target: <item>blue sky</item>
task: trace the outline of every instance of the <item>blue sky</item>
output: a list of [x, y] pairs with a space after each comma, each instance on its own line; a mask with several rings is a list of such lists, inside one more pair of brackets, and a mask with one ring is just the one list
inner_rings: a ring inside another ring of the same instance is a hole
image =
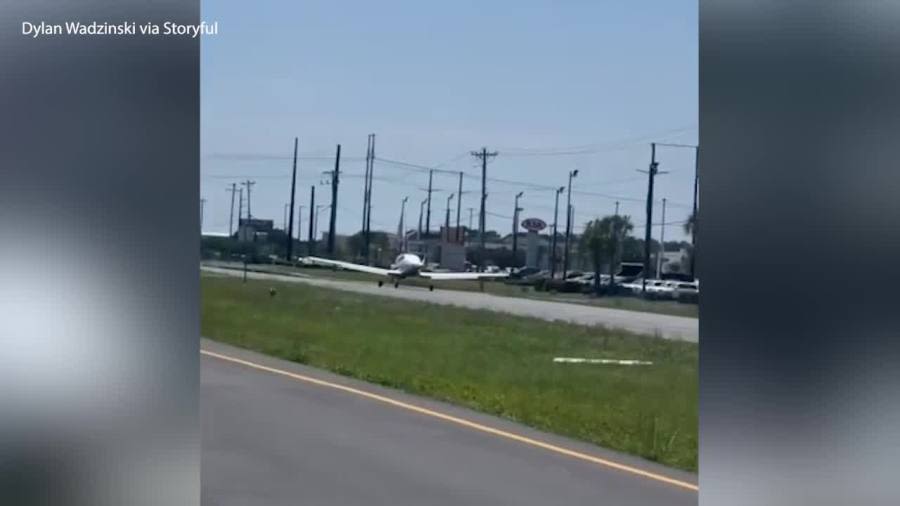
[[[364, 162], [367, 134], [376, 133], [376, 157], [477, 175], [477, 161], [466, 153], [484, 146], [500, 152], [489, 166], [489, 177], [526, 183], [521, 185], [488, 181], [488, 228], [510, 231], [514, 194], [524, 190], [522, 218], [534, 216], [552, 222], [553, 192], [538, 186], [564, 186], [569, 169], [580, 169], [575, 185], [576, 231], [590, 218], [612, 213], [618, 199], [621, 213], [630, 214], [642, 236], [646, 177], [636, 171], [648, 167], [651, 142], [697, 143], [698, 74], [697, 7], [696, 1], [571, 1], [415, 2], [311, 1], [250, 3], [224, 0], [203, 3], [203, 20], [219, 22], [219, 35], [203, 38], [201, 56], [201, 196], [206, 199], [204, 232], [226, 231], [231, 200], [225, 188], [238, 179], [253, 178], [252, 208], [254, 217], [272, 218], [279, 227], [289, 195], [293, 136], [300, 137], [297, 203], [308, 204], [310, 186], [322, 182], [321, 172], [332, 169], [335, 144], [342, 143], [342, 178], [339, 200], [338, 231], [351, 234], [361, 223]], [[380, 160], [375, 163], [372, 228], [396, 231], [402, 197], [409, 196], [407, 224], [415, 224], [428, 177], [424, 171]], [[683, 222], [691, 207], [694, 156], [692, 149], [658, 148], [659, 169], [671, 171], [657, 179], [657, 197], [669, 200], [666, 222]], [[447, 192], [456, 190], [456, 176], [436, 174], [433, 201], [432, 228], [443, 220]], [[478, 207], [479, 180], [465, 177], [463, 223], [468, 221], [467, 207]], [[668, 226], [666, 238], [682, 239], [681, 226]], [[329, 188], [320, 185], [316, 202], [329, 203]], [[307, 207], [301, 220], [305, 239]], [[653, 222], [660, 223], [658, 205]]]

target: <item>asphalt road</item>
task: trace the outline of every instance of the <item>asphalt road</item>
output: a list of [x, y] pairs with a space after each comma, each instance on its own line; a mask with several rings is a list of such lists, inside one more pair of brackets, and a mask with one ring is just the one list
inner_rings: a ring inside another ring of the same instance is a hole
[[[542, 433], [503, 420], [204, 340], [201, 366], [202, 462], [202, 504], [213, 506], [246, 505], [507, 505], [676, 506], [697, 504], [696, 475], [679, 472], [582, 443]], [[617, 465], [630, 466], [624, 470], [578, 457], [586, 455]], [[246, 361], [257, 366], [229, 361], [224, 356]], [[360, 391], [380, 396], [375, 399], [364, 396]], [[424, 412], [411, 410], [410, 405], [420, 407]], [[453, 416], [453, 421], [436, 415]], [[341, 386], [359, 390], [340, 390]]]
[[[388, 284], [380, 288], [374, 283], [332, 280], [312, 277], [249, 272], [247, 278], [297, 282], [341, 290], [477, 309], [484, 309], [518, 315], [538, 318], [550, 321], [561, 320], [586, 325], [602, 325], [643, 334], [658, 335], [663, 338], [698, 342], [699, 328], [698, 319], [692, 318], [590, 306], [586, 305], [501, 296], [485, 293], [435, 289], [432, 293], [426, 288], [401, 285], [398, 290]], [[239, 270], [205, 266], [200, 266], [203, 271], [231, 276], [243, 276]]]

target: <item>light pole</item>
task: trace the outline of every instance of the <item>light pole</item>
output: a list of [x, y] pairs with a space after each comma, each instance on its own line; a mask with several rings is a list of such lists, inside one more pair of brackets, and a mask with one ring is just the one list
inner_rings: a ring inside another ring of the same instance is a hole
[[518, 267], [517, 256], [517, 252], [518, 222], [519, 222], [518, 218], [519, 212], [523, 209], [518, 206], [519, 199], [523, 196], [524, 192], [519, 192], [515, 197], [515, 201], [514, 208], [512, 230], [513, 235], [512, 256], [513, 266]]
[[690, 263], [691, 278], [696, 280], [695, 264], [696, 254], [696, 234], [699, 220], [698, 217], [698, 196], [699, 174], [698, 170], [699, 164], [699, 146], [697, 146], [695, 150], [695, 174], [694, 181], [693, 204], [692, 212], [691, 235], [691, 243], [692, 247]]
[[556, 190], [555, 195], [554, 217], [553, 226], [553, 236], [551, 240], [551, 267], [550, 265], [551, 273], [550, 278], [551, 280], [555, 278], [557, 259], [557, 238], [558, 212], [559, 196], [565, 189], [565, 187], [561, 187]]
[[568, 187], [567, 197], [568, 201], [567, 208], [567, 219], [564, 256], [563, 269], [563, 279], [566, 279], [569, 261], [569, 252], [570, 248], [569, 244], [570, 240], [572, 215], [572, 207], [571, 203], [572, 193], [572, 179], [578, 176], [578, 170], [576, 169], [569, 172]]
[[422, 225], [424, 209], [425, 204], [429, 201], [426, 197], [420, 204], [420, 210], [418, 222], [417, 236], [417, 240], [421, 241], [422, 237]]
[[446, 209], [445, 230], [446, 237], [448, 242], [450, 241], [449, 227], [450, 223], [450, 206], [455, 194], [451, 193], [447, 199]]
[[665, 225], [666, 227], [665, 218], [667, 198], [663, 198], [662, 201], [661, 227], [660, 244], [657, 255], [657, 260], [656, 275], [657, 279], [662, 279], [661, 276], [662, 263], [665, 250], [664, 248], [665, 232]]
[[409, 197], [405, 196], [402, 200], [401, 205], [400, 230], [401, 235], [400, 240], [401, 253], [406, 251], [407, 247], [406, 237], [405, 222], [405, 206], [407, 201]]
[[320, 214], [321, 209], [329, 208], [331, 204], [321, 204], [316, 206], [314, 225], [314, 232], [313, 234], [315, 238], [318, 234], [318, 225]]

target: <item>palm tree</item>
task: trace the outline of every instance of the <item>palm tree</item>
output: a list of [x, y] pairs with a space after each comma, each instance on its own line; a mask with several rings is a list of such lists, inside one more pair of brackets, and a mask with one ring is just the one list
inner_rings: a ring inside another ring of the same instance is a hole
[[580, 248], [591, 256], [594, 269], [594, 290], [599, 293], [600, 289], [600, 270], [603, 260], [607, 260], [609, 264], [609, 271], [611, 283], [613, 283], [616, 270], [617, 256], [619, 245], [624, 237], [634, 229], [629, 216], [614, 215], [590, 221], [586, 226], [581, 241]]

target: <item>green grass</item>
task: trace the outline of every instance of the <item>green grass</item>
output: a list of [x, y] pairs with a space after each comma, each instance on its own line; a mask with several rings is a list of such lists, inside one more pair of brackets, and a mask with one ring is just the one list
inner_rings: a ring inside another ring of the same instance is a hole
[[[616, 309], [697, 318], [699, 313], [698, 306], [693, 304], [662, 300], [647, 300], [635, 297], [619, 296], [595, 297], [581, 294], [540, 292], [527, 287], [505, 283], [501, 281], [484, 281], [484, 292], [496, 295], [573, 303]], [[308, 276], [346, 281], [368, 282], [375, 283], [382, 277], [372, 274], [323, 268], [297, 268], [285, 265], [271, 265], [261, 264], [249, 266], [251, 269], [266, 272], [284, 274], [303, 274]], [[463, 280], [434, 282], [436, 289], [464, 291], [481, 291], [481, 283], [477, 281]], [[409, 278], [403, 281], [404, 285], [427, 287], [430, 283], [427, 279]]]
[[[337, 373], [450, 402], [511, 419], [544, 430], [569, 436], [691, 471], [697, 470], [698, 390], [698, 345], [590, 327], [544, 321], [501, 314], [329, 290], [300, 284], [222, 278], [202, 276], [202, 331], [204, 336], [274, 356], [331, 370]], [[652, 360], [655, 365], [640, 367], [552, 363], [555, 356]], [[277, 296], [269, 297], [268, 288], [277, 287]]]

